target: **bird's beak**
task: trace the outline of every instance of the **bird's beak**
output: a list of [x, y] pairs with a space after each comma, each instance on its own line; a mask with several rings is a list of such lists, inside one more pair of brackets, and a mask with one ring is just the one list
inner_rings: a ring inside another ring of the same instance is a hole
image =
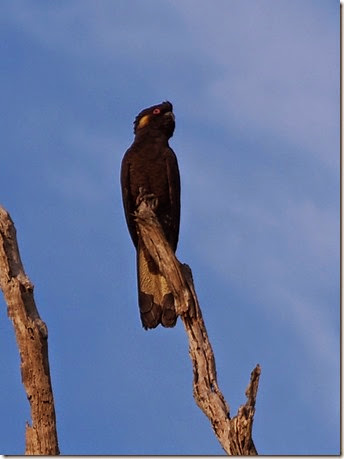
[[174, 122], [175, 120], [175, 116], [173, 112], [171, 111], [167, 112], [163, 115], [166, 116], [170, 116], [173, 120]]

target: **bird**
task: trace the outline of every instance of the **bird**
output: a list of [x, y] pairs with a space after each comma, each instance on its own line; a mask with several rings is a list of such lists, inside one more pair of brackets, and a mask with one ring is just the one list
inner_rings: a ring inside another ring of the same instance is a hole
[[155, 328], [160, 324], [165, 327], [174, 327], [177, 320], [174, 297], [164, 277], [156, 264], [149, 254], [140, 237], [134, 215], [140, 203], [140, 197], [144, 195], [154, 199], [155, 205], [154, 211], [163, 231], [165, 238], [175, 253], [178, 244], [180, 220], [180, 176], [177, 158], [174, 152], [169, 145], [169, 140], [173, 135], [175, 127], [175, 119], [172, 102], [166, 101], [142, 110], [136, 117], [134, 123], [134, 141], [125, 153], [122, 160], [120, 177], [124, 212], [129, 232], [136, 250], [138, 297], [139, 308], [142, 325], [146, 330]]

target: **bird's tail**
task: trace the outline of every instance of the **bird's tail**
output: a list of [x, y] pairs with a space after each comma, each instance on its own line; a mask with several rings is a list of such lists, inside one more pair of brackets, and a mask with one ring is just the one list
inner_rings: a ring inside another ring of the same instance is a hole
[[138, 288], [138, 299], [142, 324], [145, 329], [154, 328], [160, 323], [165, 327], [174, 327], [177, 319], [173, 295], [169, 288], [165, 279], [160, 272], [144, 246], [139, 243], [137, 250], [137, 266]]

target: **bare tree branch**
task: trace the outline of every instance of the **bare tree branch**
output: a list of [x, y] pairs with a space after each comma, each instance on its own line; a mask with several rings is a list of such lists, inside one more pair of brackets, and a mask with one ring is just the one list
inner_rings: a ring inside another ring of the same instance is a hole
[[181, 316], [189, 341], [189, 351], [193, 367], [193, 392], [196, 403], [208, 418], [221, 445], [228, 455], [256, 455], [257, 452], [252, 439], [252, 429], [260, 372], [259, 364], [252, 372], [250, 382], [246, 391], [247, 402], [240, 407], [236, 416], [230, 418], [229, 407], [223, 395], [218, 386], [214, 354], [208, 336], [194, 287], [191, 270], [187, 264], [181, 265], [165, 238], [163, 232], [154, 212], [150, 199], [143, 198], [135, 215], [141, 237], [151, 256], [159, 267], [174, 295], [177, 305], [177, 313]]
[[21, 260], [16, 237], [16, 231], [12, 219], [5, 209], [0, 206], [0, 287], [3, 292], [8, 308], [8, 315], [13, 323], [21, 360], [21, 371], [22, 379], [30, 405], [31, 411], [32, 427], [27, 422], [26, 429], [26, 447], [25, 454], [32, 455], [55, 455], [59, 454], [54, 403], [50, 375], [48, 356], [48, 344], [47, 340], [48, 334], [46, 325], [41, 319], [35, 304], [33, 292], [34, 287], [30, 280], [25, 273]]

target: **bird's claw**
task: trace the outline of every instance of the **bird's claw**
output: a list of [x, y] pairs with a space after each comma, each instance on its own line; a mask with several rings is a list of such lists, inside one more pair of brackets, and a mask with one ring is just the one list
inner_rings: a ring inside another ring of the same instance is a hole
[[140, 202], [145, 201], [148, 206], [153, 210], [157, 209], [158, 203], [158, 198], [152, 193], [146, 193], [146, 191], [143, 187], [139, 187], [139, 193], [136, 199], [136, 205], [137, 207], [142, 203]]

